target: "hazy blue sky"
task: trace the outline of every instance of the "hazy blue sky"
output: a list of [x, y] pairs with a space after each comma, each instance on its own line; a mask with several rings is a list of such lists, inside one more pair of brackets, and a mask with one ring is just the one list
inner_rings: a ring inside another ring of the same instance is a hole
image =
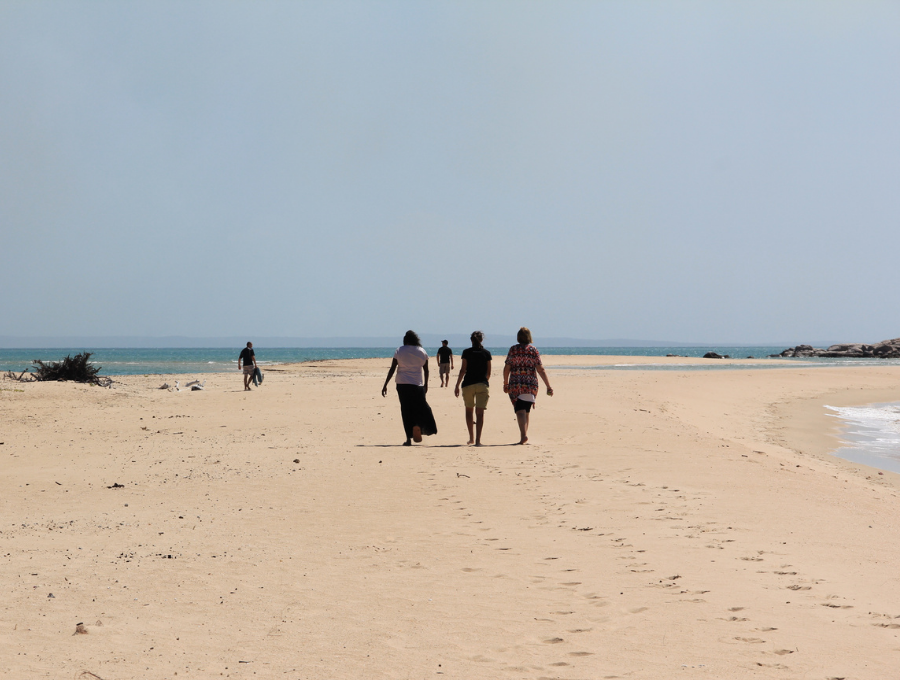
[[732, 342], [877, 340], [900, 335], [900, 116], [900, 2], [639, 2], [262, 2], [12, 2], [0, 0], [0, 335], [342, 336], [469, 332], [510, 333], [524, 323], [541, 336]]

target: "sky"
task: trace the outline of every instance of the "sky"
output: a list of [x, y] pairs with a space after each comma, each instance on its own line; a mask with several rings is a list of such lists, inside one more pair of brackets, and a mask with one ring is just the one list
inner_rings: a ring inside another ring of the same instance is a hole
[[0, 336], [398, 336], [410, 327], [422, 333], [514, 334], [524, 324], [538, 336], [747, 344], [874, 341], [900, 336], [898, 266], [900, 243], [900, 3], [853, 1], [566, 2], [474, 2], [68, 1], [0, 1]]

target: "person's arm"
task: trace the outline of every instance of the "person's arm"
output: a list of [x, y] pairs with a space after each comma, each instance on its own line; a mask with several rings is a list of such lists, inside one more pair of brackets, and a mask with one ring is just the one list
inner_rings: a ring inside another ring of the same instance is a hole
[[486, 371], [485, 376], [487, 381], [490, 379], [491, 375], [491, 369], [492, 363], [489, 359], [486, 364]]
[[427, 394], [428, 387], [429, 375], [429, 371], [428, 362], [426, 361], [423, 366], [424, 376], [424, 390]]
[[538, 365], [540, 366], [535, 367], [537, 372], [543, 380], [546, 386], [548, 396], [553, 396], [554, 391], [549, 384], [549, 382], [546, 371], [542, 365]]
[[503, 371], [503, 392], [508, 394], [509, 388], [509, 378], [511, 371], [509, 364], [505, 364]]
[[382, 391], [382, 397], [386, 396], [388, 384], [393, 376], [398, 365], [397, 359], [393, 357], [391, 365], [384, 384]]
[[453, 353], [451, 349], [450, 356], [451, 370], [453, 370], [454, 366]]
[[458, 377], [454, 392], [455, 396], [459, 398], [460, 392], [460, 384], [467, 371], [467, 361], [464, 357], [462, 360], [461, 367]]
[[251, 357], [254, 368], [258, 368], [255, 357], [255, 353], [254, 351], [251, 355]]

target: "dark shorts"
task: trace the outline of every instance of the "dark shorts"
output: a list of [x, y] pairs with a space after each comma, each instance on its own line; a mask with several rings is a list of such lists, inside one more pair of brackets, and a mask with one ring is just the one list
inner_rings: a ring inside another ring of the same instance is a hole
[[524, 411], [527, 413], [529, 413], [534, 404], [534, 402], [522, 400], [523, 399], [517, 399], [513, 404], [515, 412]]

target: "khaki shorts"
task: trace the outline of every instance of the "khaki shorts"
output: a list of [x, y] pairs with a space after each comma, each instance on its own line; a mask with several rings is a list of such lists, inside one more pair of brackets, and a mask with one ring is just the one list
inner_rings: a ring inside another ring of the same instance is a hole
[[465, 408], [486, 408], [489, 398], [489, 387], [484, 383], [476, 383], [478, 384], [469, 385], [462, 388], [462, 392]]
[[450, 375], [451, 365], [448, 361], [447, 363], [439, 363], [439, 376]]
[[246, 364], [244, 365], [242, 370], [244, 375], [252, 375], [255, 369], [255, 367], [252, 363], [248, 365]]

